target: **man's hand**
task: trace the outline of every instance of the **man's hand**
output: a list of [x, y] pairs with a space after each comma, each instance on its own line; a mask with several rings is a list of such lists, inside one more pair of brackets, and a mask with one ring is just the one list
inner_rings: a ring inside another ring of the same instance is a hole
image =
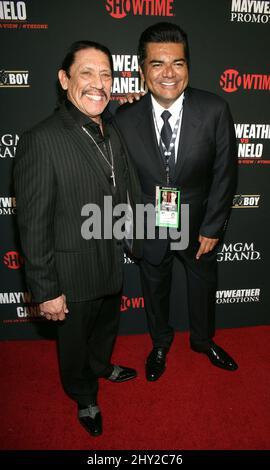
[[201, 255], [205, 254], [213, 250], [214, 248], [217, 244], [219, 239], [218, 238], [214, 239], [205, 237], [200, 235], [199, 237], [200, 247], [196, 255], [196, 259], [199, 259]]
[[141, 92], [137, 93], [129, 93], [123, 96], [118, 100], [120, 104], [121, 105], [122, 105], [128, 102], [131, 103], [133, 103], [135, 100], [138, 101], [147, 93], [145, 92]]
[[66, 298], [64, 294], [62, 294], [62, 295], [54, 299], [47, 301], [44, 302], [39, 305], [40, 309], [40, 314], [41, 316], [45, 316], [47, 320], [51, 320], [55, 321], [59, 320], [61, 321], [65, 319], [68, 312], [67, 306], [66, 303]]

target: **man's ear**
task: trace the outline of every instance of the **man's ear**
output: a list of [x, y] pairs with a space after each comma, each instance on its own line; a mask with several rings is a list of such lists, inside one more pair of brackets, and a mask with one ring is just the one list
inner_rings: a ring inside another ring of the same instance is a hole
[[58, 73], [58, 78], [61, 85], [64, 91], [68, 89], [68, 81], [69, 79], [66, 73], [63, 69], [60, 69]]
[[139, 71], [140, 77], [142, 82], [146, 81], [145, 80], [144, 74], [142, 69], [140, 65], [139, 67]]

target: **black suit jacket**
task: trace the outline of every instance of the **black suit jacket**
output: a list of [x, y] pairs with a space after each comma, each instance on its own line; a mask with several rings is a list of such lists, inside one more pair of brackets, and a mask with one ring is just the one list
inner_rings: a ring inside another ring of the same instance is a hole
[[[236, 184], [237, 160], [236, 142], [233, 122], [228, 105], [223, 99], [218, 96], [208, 92], [191, 88], [186, 88], [185, 93], [181, 130], [175, 174], [174, 185], [181, 187], [181, 201], [185, 204], [189, 204], [190, 218], [189, 217], [190, 241], [189, 248], [196, 249], [198, 245], [198, 234], [212, 238], [217, 238], [221, 236], [229, 213]], [[133, 161], [137, 169], [142, 189], [144, 203], [155, 202], [155, 185], [167, 185], [164, 165], [157, 143], [152, 113], [152, 106], [150, 94], [146, 94], [140, 101], [122, 106], [117, 110], [116, 121], [124, 138]], [[160, 263], [166, 251], [168, 242], [161, 240], [145, 240], [144, 245], [144, 256], [151, 262], [155, 264]]]
[[[63, 104], [53, 115], [22, 135], [17, 149], [14, 174], [18, 221], [22, 246], [25, 257], [26, 278], [33, 300], [38, 303], [54, 298], [64, 293], [69, 301], [83, 301], [105, 296], [118, 292], [122, 287], [123, 255], [122, 243], [116, 240], [96, 239], [85, 240], [81, 234], [81, 226], [85, 219], [81, 215], [82, 206], [89, 203], [97, 204], [101, 209], [101, 217], [103, 221], [104, 196], [111, 195], [111, 187], [101, 164], [100, 158], [90, 138], [84, 133]], [[139, 189], [136, 176], [119, 139], [115, 139], [119, 141], [115, 156], [115, 169], [120, 202], [125, 202], [128, 189], [132, 205], [138, 196]]]

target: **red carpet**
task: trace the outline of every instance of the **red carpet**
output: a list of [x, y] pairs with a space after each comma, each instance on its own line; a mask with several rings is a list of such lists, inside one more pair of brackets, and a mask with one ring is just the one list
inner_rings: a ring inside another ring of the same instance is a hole
[[99, 402], [103, 412], [104, 432], [102, 436], [94, 438], [87, 434], [77, 421], [76, 406], [63, 392], [59, 381], [55, 343], [50, 341], [20, 341], [0, 343], [1, 360], [1, 422], [0, 449], [78, 449], [95, 450], [128, 449], [177, 450], [220, 449], [249, 450], [270, 448], [270, 327], [260, 327], [218, 330], [215, 340], [239, 362], [239, 370], [233, 373], [221, 370], [211, 365], [207, 357], [193, 352], [189, 349], [187, 332], [177, 334], [168, 357], [167, 372], [157, 383], [147, 383], [144, 374], [144, 360], [151, 347], [148, 335], [119, 337], [114, 354], [114, 362], [137, 368], [139, 376], [136, 380], [121, 384], [114, 384], [102, 379], [100, 387]]

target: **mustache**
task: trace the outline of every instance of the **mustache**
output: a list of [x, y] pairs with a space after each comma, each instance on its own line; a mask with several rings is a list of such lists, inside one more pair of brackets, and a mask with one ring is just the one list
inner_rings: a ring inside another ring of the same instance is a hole
[[103, 90], [98, 89], [91, 87], [93, 88], [88, 88], [82, 91], [82, 96], [84, 96], [84, 95], [93, 93], [100, 96], [105, 97], [106, 99], [108, 98], [107, 93]]

